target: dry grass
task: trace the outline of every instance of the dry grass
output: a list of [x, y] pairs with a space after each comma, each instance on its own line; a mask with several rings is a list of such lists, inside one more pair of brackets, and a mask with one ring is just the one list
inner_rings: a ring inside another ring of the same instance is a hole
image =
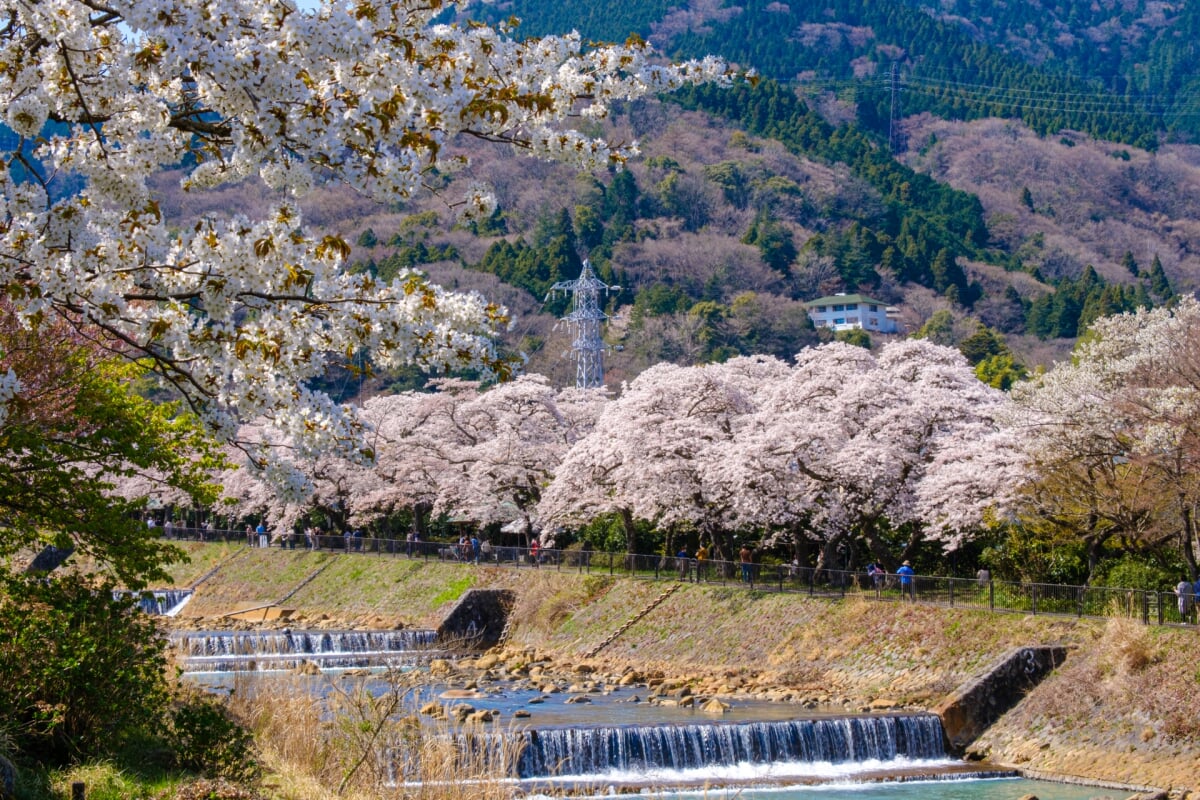
[[1136, 621], [1118, 618], [1110, 620], [1106, 627], [1104, 635], [1099, 644], [1101, 661], [1110, 665], [1118, 676], [1127, 677], [1134, 673], [1139, 673], [1160, 659], [1157, 645], [1148, 627]]
[[464, 749], [460, 743], [473, 729], [453, 730], [448, 722], [432, 725], [421, 723], [412, 692], [418, 679], [398, 671], [377, 676], [369, 683], [351, 678], [321, 678], [325, 685], [314, 686], [308, 677], [262, 679], [250, 674], [240, 680], [231, 697], [231, 710], [254, 732], [262, 761], [270, 773], [267, 784], [278, 797], [311, 800], [346, 797], [355, 800], [402, 797], [417, 800], [498, 800], [511, 797], [513, 787], [506, 777], [514, 772], [513, 748], [503, 746], [501, 737], [484, 736], [473, 740], [474, 746]]

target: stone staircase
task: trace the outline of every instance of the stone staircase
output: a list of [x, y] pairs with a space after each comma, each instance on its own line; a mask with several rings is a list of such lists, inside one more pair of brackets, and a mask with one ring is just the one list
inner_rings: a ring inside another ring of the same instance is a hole
[[592, 658], [618, 638], [628, 629], [646, 616], [656, 608], [668, 597], [680, 588], [684, 584], [678, 583], [673, 583], [644, 608], [628, 620], [617, 630], [585, 654], [585, 658]]

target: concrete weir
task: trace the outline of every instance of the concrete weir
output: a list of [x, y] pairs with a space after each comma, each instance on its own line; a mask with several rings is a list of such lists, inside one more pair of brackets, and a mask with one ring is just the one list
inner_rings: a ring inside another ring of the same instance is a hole
[[1048, 674], [1062, 664], [1066, 656], [1066, 648], [1059, 646], [1035, 646], [1018, 648], [1007, 653], [983, 673], [962, 686], [944, 700], [934, 711], [941, 718], [948, 752], [962, 756], [969, 746], [1005, 713], [1013, 707]]
[[471, 589], [464, 593], [451, 609], [437, 630], [437, 637], [442, 646], [451, 646], [457, 642], [469, 648], [485, 648], [495, 644], [499, 641], [515, 599], [515, 593], [509, 590], [497, 589]]

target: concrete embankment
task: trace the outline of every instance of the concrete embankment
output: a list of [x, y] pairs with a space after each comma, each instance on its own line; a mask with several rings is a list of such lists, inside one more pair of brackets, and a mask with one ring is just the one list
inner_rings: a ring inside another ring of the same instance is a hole
[[[969, 755], [1056, 775], [1163, 788], [1200, 787], [1200, 633], [1193, 630], [1143, 627], [1136, 623], [1008, 614], [856, 599], [836, 601], [746, 591], [741, 588], [685, 584], [589, 659], [587, 655], [661, 596], [665, 584], [546, 569], [483, 567], [372, 556], [271, 550], [249, 552], [231, 561], [201, 584], [179, 624], [202, 628], [241, 604], [277, 602], [328, 561], [322, 572], [288, 598], [292, 627], [437, 627], [468, 588], [511, 591], [513, 600], [507, 643], [550, 653], [562, 670], [601, 668], [616, 673], [631, 671], [688, 684], [698, 693], [753, 696], [815, 707], [860, 711], [934, 707], [1019, 647], [1054, 646], [1066, 652], [1066, 661], [969, 746]], [[178, 585], [186, 586], [228, 555], [211, 546], [196, 550], [197, 561], [174, 569]]]

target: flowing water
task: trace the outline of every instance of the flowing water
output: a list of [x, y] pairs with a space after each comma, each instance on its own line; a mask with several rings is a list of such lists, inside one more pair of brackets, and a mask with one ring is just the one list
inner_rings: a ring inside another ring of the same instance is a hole
[[[778, 786], [767, 788], [712, 788], [674, 792], [655, 791], [623, 796], [658, 800], [1014, 800], [1029, 795], [1045, 800], [1124, 800], [1131, 792], [1016, 778], [982, 779], [963, 779], [957, 775], [936, 780], [888, 781], [871, 783], [839, 781], [813, 786]], [[573, 794], [577, 798], [609, 796], [607, 787], [598, 792]]]
[[[163, 616], [176, 616], [192, 597], [193, 593], [191, 589], [168, 589], [141, 592], [134, 595], [138, 606], [147, 614]], [[129, 592], [117, 590], [113, 592], [114, 597], [118, 599], [129, 596]]]
[[615, 778], [619, 776], [694, 775], [699, 772], [734, 771], [780, 772], [793, 765], [804, 771], [812, 765], [881, 764], [901, 760], [907, 763], [950, 763], [943, 748], [941, 722], [935, 715], [893, 715], [725, 724], [716, 722], [669, 725], [605, 726], [535, 729], [519, 734], [522, 749], [517, 771], [522, 778], [560, 776]]
[[[525, 684], [495, 683], [473, 691], [451, 690], [431, 680], [411, 696], [416, 705], [433, 699], [494, 712], [499, 720], [477, 733], [456, 735], [463, 751], [494, 752], [504, 761], [510, 780], [532, 795], [543, 789], [576, 797], [599, 796], [618, 791], [631, 797], [725, 800], [902, 800], [1012, 800], [1033, 793], [1042, 800], [1079, 800], [1126, 795], [1098, 789], [1012, 779], [1012, 773], [963, 762], [945, 753], [940, 719], [933, 714], [814, 714], [781, 703], [741, 702], [715, 719], [694, 709], [648, 702], [632, 686], [591, 693], [544, 693]], [[417, 669], [438, 654], [434, 631], [285, 631], [177, 633], [172, 638], [178, 661], [191, 679], [217, 689], [249, 671], [269, 680], [272, 674], [314, 664], [331, 677], [347, 669], [381, 666]], [[401, 747], [391, 751], [395, 783], [410, 779], [420, 768]], [[328, 691], [328, 679], [311, 678], [313, 693]], [[640, 796], [641, 787], [655, 788]]]
[[345, 669], [389, 665], [414, 665], [426, 662], [438, 654], [433, 648], [436, 636], [434, 631], [405, 629], [386, 631], [330, 631], [186, 632], [171, 636], [178, 663], [185, 673], [232, 673], [252, 671], [291, 671], [311, 662], [321, 669]]

